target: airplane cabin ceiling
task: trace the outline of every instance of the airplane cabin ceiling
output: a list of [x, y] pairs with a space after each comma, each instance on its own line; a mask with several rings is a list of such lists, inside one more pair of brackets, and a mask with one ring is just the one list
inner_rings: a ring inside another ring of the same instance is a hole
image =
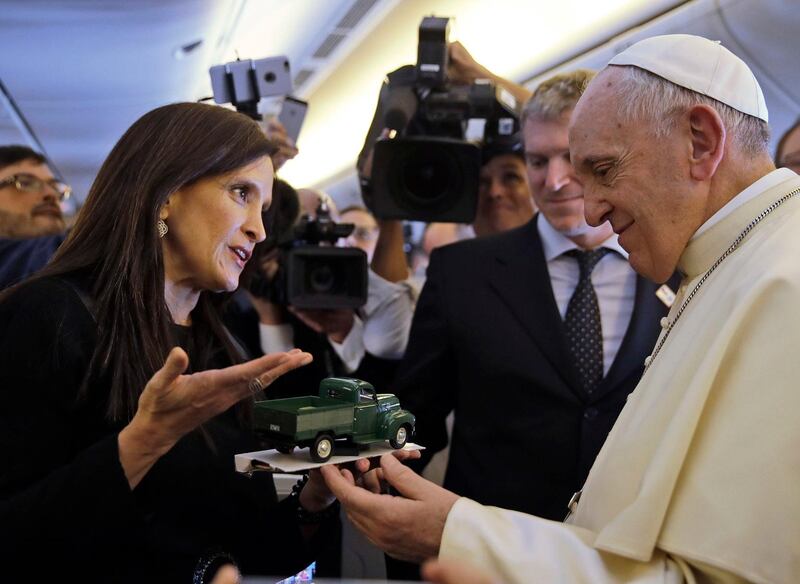
[[696, 34], [720, 41], [745, 61], [754, 72], [764, 93], [770, 117], [774, 145], [785, 130], [800, 117], [800, 66], [796, 65], [796, 56], [800, 50], [800, 0], [698, 0], [685, 4], [643, 26], [625, 33], [595, 49], [541, 73], [531, 81], [532, 85], [558, 71], [577, 67], [600, 68], [613, 56], [640, 39], [655, 35], [679, 33]]
[[[194, 100], [209, 95], [208, 67], [234, 59], [236, 48], [243, 59], [285, 54], [290, 59], [298, 96], [312, 98], [329, 95], [348, 55], [358, 58], [360, 47], [381, 42], [372, 31], [384, 31], [393, 14], [408, 13], [410, 4], [423, 5], [431, 12], [449, 16], [455, 4], [448, 0], [243, 0], [2, 0], [0, 15], [0, 78], [60, 171], [74, 187], [78, 199], [83, 199], [99, 166], [118, 137], [136, 118], [156, 106], [175, 101]], [[572, 65], [601, 67], [616, 51], [643, 36], [673, 32], [696, 33], [720, 40], [752, 65], [765, 91], [776, 137], [800, 114], [800, 67], [794, 66], [800, 47], [800, 0], [695, 0], [688, 2], [663, 1], [640, 10], [641, 18], [655, 18], [637, 29], [611, 31], [598, 48], [594, 38], [552, 56], [536, 70], [516, 73], [529, 79]], [[19, 143], [25, 141], [12, 116], [0, 107], [0, 143]], [[524, 51], [529, 39], [509, 38], [509, 51]], [[502, 11], [504, 2], [493, 3]], [[658, 13], [678, 5], [662, 15]]]
[[[314, 52], [332, 31], [351, 32], [353, 28], [369, 23], [368, 15], [380, 15], [383, 5], [391, 6], [396, 0], [3, 0], [0, 4], [0, 78], [58, 169], [73, 186], [78, 200], [84, 198], [99, 166], [121, 134], [143, 113], [166, 103], [194, 100], [211, 95], [208, 68], [235, 59], [237, 49], [241, 58], [258, 58], [276, 55], [288, 55], [294, 74], [306, 64], [315, 64]], [[26, 143], [12, 116], [0, 106], [0, 144]]]

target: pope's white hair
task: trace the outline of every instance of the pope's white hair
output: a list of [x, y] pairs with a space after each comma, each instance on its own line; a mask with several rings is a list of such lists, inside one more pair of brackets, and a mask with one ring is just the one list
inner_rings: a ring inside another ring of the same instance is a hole
[[770, 132], [768, 124], [762, 120], [734, 109], [712, 98], [682, 87], [635, 66], [611, 66], [620, 73], [619, 80], [615, 93], [619, 111], [624, 121], [631, 122], [646, 121], [651, 124], [654, 137], [663, 138], [669, 133], [680, 115], [694, 105], [703, 104], [710, 106], [718, 113], [733, 143], [745, 154], [751, 156], [768, 154]]

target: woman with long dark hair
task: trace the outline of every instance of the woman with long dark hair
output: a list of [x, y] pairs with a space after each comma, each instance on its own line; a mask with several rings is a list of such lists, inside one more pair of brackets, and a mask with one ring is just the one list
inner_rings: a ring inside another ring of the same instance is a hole
[[223, 558], [235, 558], [245, 573], [292, 574], [307, 565], [332, 524], [332, 496], [316, 473], [287, 500], [277, 505], [272, 478], [236, 474], [233, 454], [260, 449], [249, 427], [253, 397], [280, 375], [310, 361], [310, 355], [296, 350], [243, 363], [236, 342], [221, 323], [216, 309], [224, 291], [233, 291], [256, 243], [265, 237], [261, 208], [269, 204], [273, 177], [271, 144], [252, 120], [223, 108], [197, 104], [175, 104], [156, 109], [140, 118], [121, 138], [101, 168], [70, 235], [49, 265], [38, 276], [3, 293], [0, 305], [0, 580], [19, 569], [29, 581], [73, 580], [110, 582], [190, 582]]

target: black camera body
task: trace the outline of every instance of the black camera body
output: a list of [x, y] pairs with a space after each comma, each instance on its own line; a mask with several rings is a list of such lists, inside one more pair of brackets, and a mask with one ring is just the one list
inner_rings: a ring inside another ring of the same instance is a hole
[[328, 247], [309, 245], [301, 245], [287, 251], [283, 260], [284, 284], [288, 304], [300, 308], [314, 309], [319, 308], [358, 308], [364, 305], [367, 299], [367, 256], [363, 250], [355, 248]]
[[278, 270], [271, 282], [262, 277], [253, 278], [249, 291], [276, 304], [304, 309], [324, 309], [359, 308], [367, 302], [367, 255], [362, 249], [334, 247], [335, 242], [342, 237], [347, 237], [354, 229], [354, 224], [338, 224], [332, 220], [327, 207], [323, 202], [317, 211], [316, 220], [305, 215], [293, 230], [291, 238], [278, 244], [279, 253]]
[[496, 139], [509, 137], [519, 130], [515, 99], [486, 80], [478, 80], [470, 85], [454, 85], [447, 79], [448, 56], [447, 38], [450, 20], [446, 18], [425, 17], [419, 28], [418, 62], [415, 67], [407, 67], [390, 74], [379, 99], [379, 112], [383, 112], [382, 127], [395, 131], [397, 138], [376, 141], [368, 196], [364, 197], [376, 217], [383, 219], [403, 219], [427, 221], [468, 223], [474, 220], [477, 207], [479, 174], [481, 163], [481, 145]]
[[476, 215], [478, 196], [477, 192], [481, 157], [480, 149], [476, 145], [452, 138], [430, 137], [408, 137], [380, 141], [375, 144], [372, 186], [372, 210], [375, 216], [384, 219], [410, 220], [414, 221], [472, 223]]
[[290, 248], [284, 250], [281, 258], [282, 276], [282, 286], [286, 294], [286, 303], [299, 308], [357, 308], [364, 305], [367, 299], [367, 255], [362, 249], [333, 247], [336, 241], [351, 234], [354, 228], [354, 224], [338, 224], [332, 220], [327, 206], [323, 203], [318, 209], [316, 218], [312, 220], [305, 215], [295, 229], [295, 238]]

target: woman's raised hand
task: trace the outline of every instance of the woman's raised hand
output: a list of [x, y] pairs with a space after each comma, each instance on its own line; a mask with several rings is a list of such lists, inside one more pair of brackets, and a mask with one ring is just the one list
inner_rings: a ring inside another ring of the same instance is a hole
[[311, 362], [313, 356], [297, 349], [284, 353], [272, 353], [251, 361], [221, 369], [204, 371], [189, 375], [183, 374], [188, 366], [188, 357], [181, 348], [173, 348], [161, 369], [153, 375], [139, 399], [138, 409], [133, 419], [119, 434], [119, 450], [120, 460], [131, 488], [135, 487], [157, 459], [162, 456], [184, 435], [243, 399], [251, 397], [254, 391], [265, 388], [283, 374]]

